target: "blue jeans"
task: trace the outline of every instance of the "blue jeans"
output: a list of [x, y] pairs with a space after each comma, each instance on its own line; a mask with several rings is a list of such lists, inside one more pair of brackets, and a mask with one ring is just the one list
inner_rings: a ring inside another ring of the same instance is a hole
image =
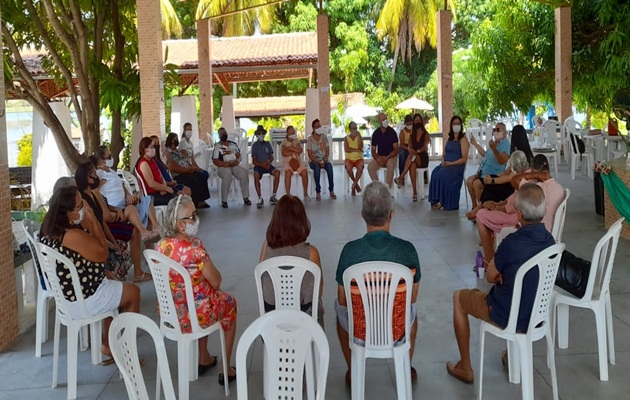
[[398, 153], [399, 173], [399, 175], [402, 174], [405, 164], [409, 155], [408, 151], [401, 148]]
[[[321, 193], [321, 187], [320, 180], [321, 168], [320, 164], [313, 161], [309, 163], [310, 168], [313, 170], [314, 174], [315, 188], [316, 193]], [[328, 181], [328, 186], [329, 192], [334, 192], [333, 168], [331, 163], [327, 162], [324, 167], [327, 173]]]

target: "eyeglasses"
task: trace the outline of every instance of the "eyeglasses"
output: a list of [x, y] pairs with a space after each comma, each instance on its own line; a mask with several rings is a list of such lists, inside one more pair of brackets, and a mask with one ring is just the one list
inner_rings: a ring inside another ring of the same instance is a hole
[[491, 131], [496, 132], [500, 132], [503, 130], [500, 128], [493, 128], [493, 130]]
[[180, 220], [189, 220], [194, 222], [197, 221], [199, 213], [195, 211], [191, 216], [187, 217], [184, 217], [178, 219]]

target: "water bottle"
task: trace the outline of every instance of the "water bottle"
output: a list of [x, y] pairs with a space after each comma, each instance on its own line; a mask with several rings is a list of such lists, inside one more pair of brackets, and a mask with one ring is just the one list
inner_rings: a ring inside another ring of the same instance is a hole
[[483, 257], [481, 251], [478, 250], [477, 253], [476, 257], [475, 268], [474, 268], [477, 278], [482, 279], [483, 279], [484, 268], [483, 265]]

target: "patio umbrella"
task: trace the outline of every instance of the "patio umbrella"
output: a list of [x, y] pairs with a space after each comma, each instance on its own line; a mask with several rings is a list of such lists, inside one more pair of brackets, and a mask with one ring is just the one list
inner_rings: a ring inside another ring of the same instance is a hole
[[400, 103], [395, 107], [398, 109], [402, 109], [423, 110], [427, 110], [431, 111], [435, 109], [427, 102], [423, 100], [419, 99], [414, 96]]
[[378, 112], [375, 108], [368, 106], [364, 104], [355, 104], [346, 108], [345, 114], [349, 116], [366, 117], [377, 116]]

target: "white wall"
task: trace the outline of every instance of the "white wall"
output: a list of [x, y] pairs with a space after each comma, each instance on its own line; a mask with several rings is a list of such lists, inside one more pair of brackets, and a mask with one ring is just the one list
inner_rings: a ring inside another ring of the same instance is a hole
[[224, 127], [228, 133], [234, 132], [236, 128], [235, 115], [233, 101], [234, 98], [231, 96], [223, 96], [222, 105], [221, 117], [222, 127]]
[[[184, 123], [191, 123], [193, 133], [191, 139], [195, 148], [198, 147], [199, 136], [199, 125], [197, 120], [196, 103], [196, 96], [178, 96], [172, 98], [171, 115], [171, 132], [167, 132], [167, 135], [173, 132], [177, 133], [181, 138]], [[162, 138], [163, 141], [166, 138]]]
[[305, 138], [309, 137], [312, 131], [311, 125], [313, 120], [319, 118], [319, 93], [317, 88], [309, 88], [306, 92], [306, 98], [305, 121]]

